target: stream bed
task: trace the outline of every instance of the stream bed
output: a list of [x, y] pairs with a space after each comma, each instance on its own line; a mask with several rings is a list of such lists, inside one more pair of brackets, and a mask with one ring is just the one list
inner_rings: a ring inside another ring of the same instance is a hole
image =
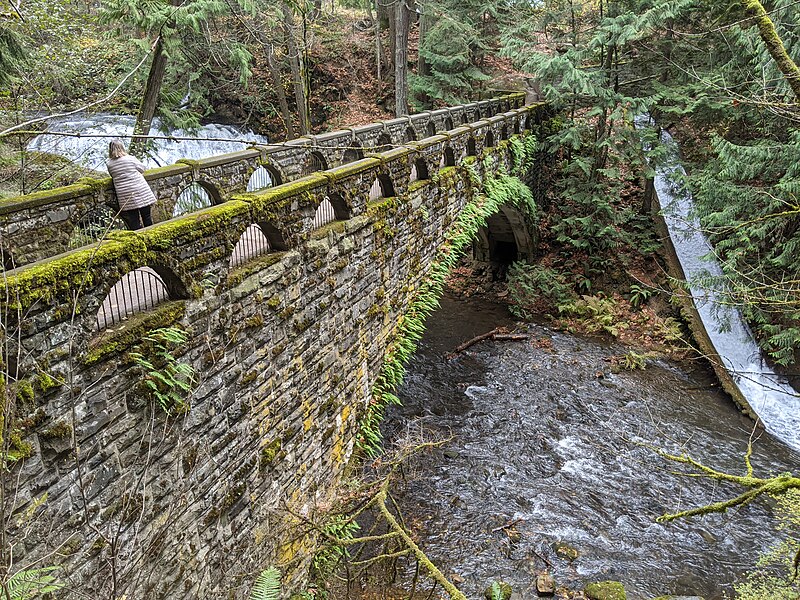
[[[648, 599], [664, 594], [700, 595], [709, 600], [719, 600], [741, 574], [754, 565], [758, 555], [777, 539], [769, 510], [762, 501], [740, 510], [665, 524], [655, 523], [660, 515], [732, 496], [734, 489], [672, 474], [676, 467], [658, 456], [648, 445], [678, 453], [683, 450], [711, 466], [740, 473], [753, 422], [738, 412], [705, 367], [651, 360], [645, 370], [612, 372], [610, 357], [626, 353], [624, 346], [558, 332], [541, 325], [526, 325], [529, 341], [483, 342], [450, 360], [444, 356], [462, 342], [499, 325], [512, 324], [506, 308], [483, 302], [458, 300], [445, 296], [441, 309], [428, 320], [428, 331], [410, 365], [400, 396], [404, 405], [390, 414], [385, 433], [389, 442], [423, 429], [430, 435], [452, 438], [443, 448], [418, 458], [408, 473], [408, 482], [397, 494], [401, 508], [420, 534], [420, 544], [445, 573], [455, 578], [468, 598], [478, 598], [494, 579], [506, 580], [525, 598], [535, 597], [535, 573], [547, 569], [559, 584], [579, 589], [587, 582], [612, 579], [624, 582], [630, 600]], [[764, 432], [757, 432], [753, 460], [758, 475], [797, 469], [799, 455]], [[559, 541], [576, 549], [579, 557], [571, 561], [554, 552]]]

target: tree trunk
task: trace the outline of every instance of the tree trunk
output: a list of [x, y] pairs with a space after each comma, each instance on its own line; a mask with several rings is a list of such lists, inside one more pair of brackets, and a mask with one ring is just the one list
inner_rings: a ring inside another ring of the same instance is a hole
[[395, 6], [395, 115], [399, 117], [408, 114], [408, 86], [407, 82], [408, 64], [409, 10], [406, 6], [405, 0], [399, 0]]
[[745, 8], [755, 15], [760, 36], [764, 42], [769, 53], [776, 62], [777, 66], [788, 82], [797, 100], [800, 101], [800, 69], [788, 54], [785, 47], [765, 9], [759, 0], [740, 0]]
[[308, 104], [307, 86], [304, 80], [305, 70], [304, 61], [293, 33], [293, 15], [287, 3], [283, 2], [281, 6], [283, 15], [283, 27], [286, 40], [288, 57], [292, 73], [294, 94], [298, 114], [300, 135], [307, 135], [310, 131], [310, 112]]
[[396, 29], [395, 25], [397, 9], [397, 3], [404, 0], [377, 0], [376, 4], [379, 8], [379, 17], [385, 19], [389, 34], [388, 62], [390, 67], [394, 66], [395, 57], [396, 35]]
[[431, 16], [429, 13], [433, 8], [424, 2], [420, 2], [421, 12], [419, 20], [419, 34], [418, 51], [417, 74], [422, 77], [430, 75], [430, 66], [424, 58], [422, 52], [423, 44], [427, 36], [431, 23]]
[[153, 57], [133, 132], [133, 138], [129, 150], [130, 154], [141, 157], [146, 147], [147, 139], [138, 136], [148, 136], [157, 107], [166, 67], [167, 57], [163, 48], [162, 40], [159, 36], [154, 49]]
[[[379, 11], [378, 0], [374, 0], [375, 8], [375, 16], [374, 20], [375, 34], [376, 64], [376, 77], [378, 88], [378, 97], [382, 94], [383, 83], [382, 76], [382, 70], [383, 52], [381, 40], [381, 23], [379, 15]], [[373, 20], [372, 11], [372, 4], [367, 2], [370, 20]]]
[[283, 86], [283, 82], [280, 70], [276, 64], [272, 44], [262, 44], [265, 49], [268, 68], [270, 72], [278, 99], [279, 105], [285, 125], [286, 131], [286, 139], [292, 139], [296, 137], [294, 126], [292, 122], [292, 116], [290, 111], [286, 94]]

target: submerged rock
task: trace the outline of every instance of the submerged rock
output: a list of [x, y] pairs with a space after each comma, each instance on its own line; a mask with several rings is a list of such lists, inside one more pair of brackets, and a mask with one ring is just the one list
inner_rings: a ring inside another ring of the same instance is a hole
[[615, 581], [605, 581], [590, 584], [586, 586], [584, 592], [588, 600], [626, 600], [626, 593], [622, 583]]
[[542, 573], [537, 576], [536, 581], [536, 586], [537, 596], [544, 597], [554, 596], [556, 587], [554, 579], [547, 573]]
[[564, 542], [558, 542], [554, 544], [554, 548], [556, 555], [562, 558], [565, 558], [571, 561], [576, 559], [579, 555], [578, 550]]

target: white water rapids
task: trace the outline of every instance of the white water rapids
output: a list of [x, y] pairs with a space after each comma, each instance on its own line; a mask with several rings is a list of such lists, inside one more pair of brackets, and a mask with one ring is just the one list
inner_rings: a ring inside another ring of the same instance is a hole
[[718, 294], [712, 289], [698, 285], [698, 279], [706, 276], [719, 277], [723, 274], [720, 266], [713, 256], [713, 250], [695, 214], [692, 196], [684, 187], [674, 183], [686, 175], [680, 162], [677, 146], [670, 134], [664, 131], [661, 135], [661, 141], [668, 149], [668, 161], [657, 167], [654, 183], [673, 245], [690, 288], [693, 301], [716, 352], [737, 386], [768, 432], [794, 449], [800, 452], [800, 397], [784, 378], [767, 365], [750, 329], [737, 308], [722, 304]]
[[[109, 114], [80, 115], [50, 120], [47, 131], [55, 133], [70, 133], [102, 137], [76, 137], [42, 134], [33, 139], [28, 146], [28, 150], [48, 153], [62, 156], [82, 166], [102, 172], [106, 170], [105, 164], [108, 154], [108, 142], [115, 138], [122, 138], [127, 145], [135, 123], [135, 117]], [[176, 137], [194, 137], [198, 140], [155, 140], [153, 151], [143, 162], [149, 168], [172, 164], [182, 158], [195, 160], [212, 156], [246, 149], [250, 144], [268, 144], [267, 138], [250, 132], [243, 132], [229, 125], [207, 124], [195, 131], [189, 132], [178, 130], [163, 134], [158, 131], [159, 124], [156, 120], [151, 131], [151, 135], [170, 135]]]

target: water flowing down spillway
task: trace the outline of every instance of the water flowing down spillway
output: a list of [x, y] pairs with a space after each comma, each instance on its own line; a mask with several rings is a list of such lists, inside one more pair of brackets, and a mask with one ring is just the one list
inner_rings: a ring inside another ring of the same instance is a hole
[[668, 132], [661, 132], [661, 140], [668, 148], [668, 161], [657, 168], [654, 182], [671, 240], [688, 283], [695, 306], [717, 354], [743, 395], [763, 424], [767, 431], [796, 450], [800, 451], [800, 397], [788, 382], [767, 365], [750, 329], [737, 308], [724, 305], [715, 291], [698, 285], [698, 279], [707, 275], [715, 278], [722, 276], [722, 269], [713, 258], [713, 250], [694, 213], [693, 199], [687, 189], [675, 183], [685, 172], [680, 162], [676, 143]]
[[[116, 137], [123, 138], [127, 145], [135, 123], [135, 117], [107, 114], [77, 115], [49, 121], [47, 131], [55, 133], [71, 133], [101, 137], [76, 137], [42, 134], [34, 138], [28, 145], [28, 150], [44, 152], [61, 156], [87, 168], [99, 171], [106, 171], [105, 162], [108, 156], [108, 142]], [[195, 140], [155, 140], [153, 149], [148, 157], [143, 161], [148, 168], [172, 164], [181, 158], [198, 159], [246, 149], [249, 144], [268, 144], [267, 138], [250, 132], [243, 132], [232, 126], [216, 124], [207, 124], [195, 131], [188, 132], [180, 130], [172, 131], [168, 134], [176, 138], [185, 137], [200, 138]], [[151, 131], [151, 135], [166, 135], [158, 131], [158, 124], [156, 120]]]
[[[675, 475], [676, 466], [661, 458], [651, 447], [687, 453], [711, 466], [737, 473], [744, 472], [743, 457], [753, 425], [717, 387], [712, 374], [699, 365], [690, 371], [667, 361], [650, 362], [645, 370], [612, 372], [609, 358], [627, 352], [623, 346], [566, 334], [538, 325], [529, 326], [530, 341], [479, 344], [450, 361], [444, 356], [465, 340], [509, 322], [508, 312], [477, 303], [443, 299], [442, 308], [428, 319], [428, 331], [411, 363], [399, 394], [404, 404], [390, 415], [385, 434], [390, 442], [405, 437], [417, 440], [416, 430], [448, 441], [442, 450], [422, 456], [405, 471], [406, 484], [398, 484], [397, 498], [407, 522], [413, 522], [422, 547], [444, 572], [462, 582], [458, 585], [468, 598], [482, 598], [484, 588], [497, 578], [509, 582], [522, 598], [534, 598], [535, 573], [547, 569], [559, 583], [580, 590], [588, 581], [622, 580], [631, 600], [648, 600], [666, 594], [703, 596], [706, 600], [721, 600], [732, 582], [753, 566], [758, 555], [780, 538], [765, 503], [757, 502], [743, 509], [665, 524], [655, 522], [659, 515], [732, 497], [738, 489]], [[763, 432], [754, 445], [753, 463], [759, 475], [776, 474], [796, 467], [796, 456], [783, 444]], [[573, 561], [558, 555], [553, 547], [563, 541], [579, 553]]]

